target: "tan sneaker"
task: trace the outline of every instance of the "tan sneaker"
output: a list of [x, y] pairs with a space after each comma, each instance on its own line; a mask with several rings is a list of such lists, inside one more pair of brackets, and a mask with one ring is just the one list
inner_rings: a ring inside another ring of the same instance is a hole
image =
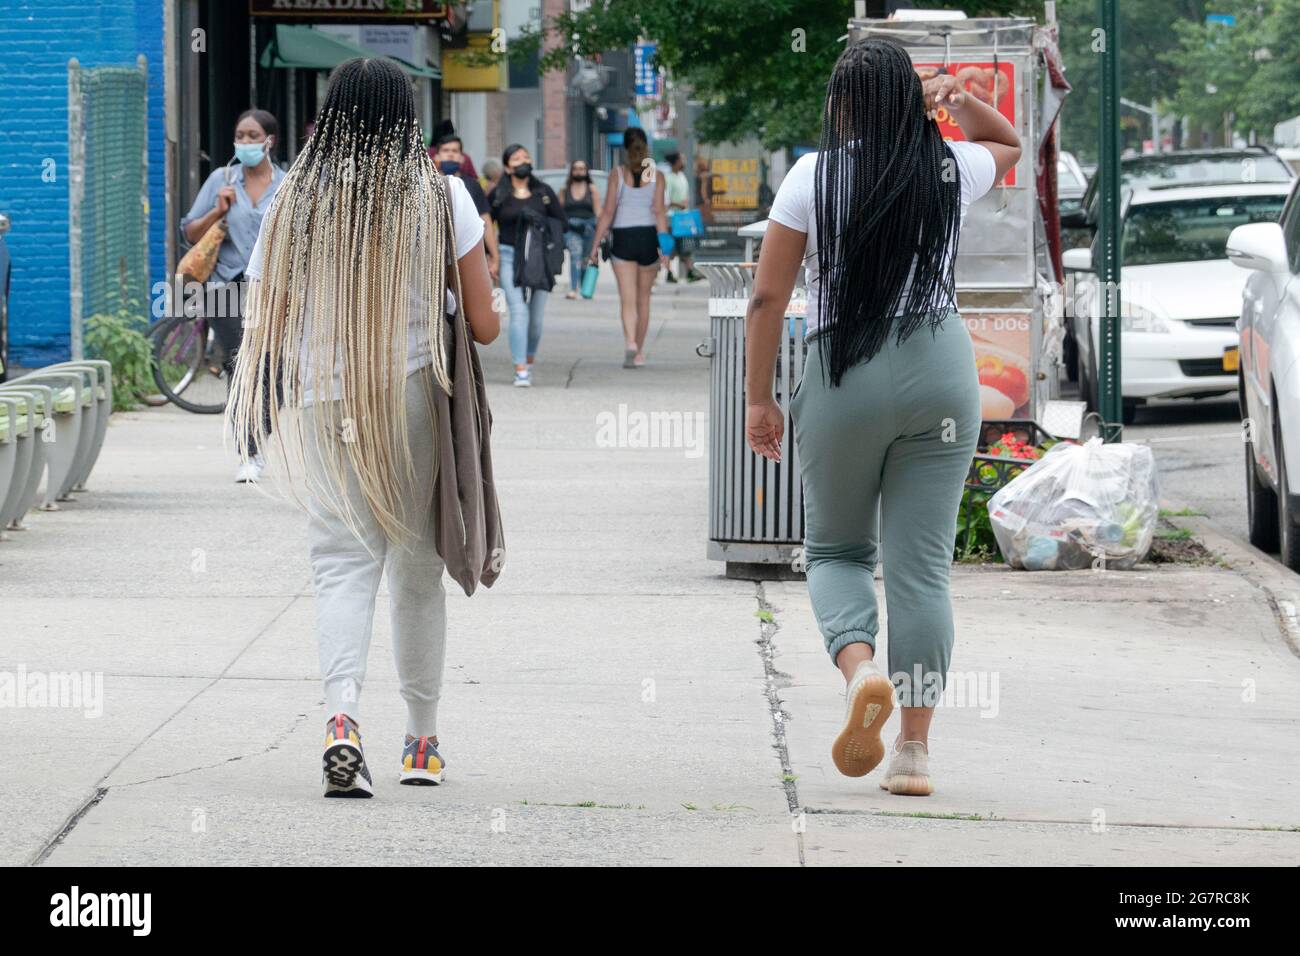
[[894, 747], [890, 764], [880, 787], [896, 795], [905, 795], [928, 796], [933, 792], [928, 767], [928, 751], [925, 744], [919, 741], [906, 741]]
[[885, 753], [885, 747], [881, 739], [882, 728], [892, 712], [894, 704], [894, 687], [875, 660], [861, 662], [846, 690], [846, 706], [845, 725], [832, 746], [832, 759], [841, 773], [851, 777], [859, 777], [868, 773], [880, 763]]

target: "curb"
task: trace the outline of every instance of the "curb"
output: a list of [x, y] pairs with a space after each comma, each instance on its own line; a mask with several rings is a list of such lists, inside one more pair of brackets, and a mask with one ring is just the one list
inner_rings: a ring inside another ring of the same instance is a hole
[[[1271, 608], [1281, 637], [1293, 655], [1300, 659], [1300, 576], [1286, 568], [1266, 553], [1215, 529], [1208, 517], [1192, 515], [1166, 515], [1166, 520], [1189, 531], [1230, 570], [1238, 574], [1249, 584], [1261, 592], [1261, 596]], [[1183, 503], [1166, 501], [1163, 505], [1167, 512], [1194, 508]]]

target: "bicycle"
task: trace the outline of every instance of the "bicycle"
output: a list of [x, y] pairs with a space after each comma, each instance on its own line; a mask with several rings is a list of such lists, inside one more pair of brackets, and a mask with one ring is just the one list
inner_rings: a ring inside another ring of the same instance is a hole
[[154, 346], [154, 379], [162, 396], [179, 407], [196, 414], [222, 414], [225, 410], [228, 390], [224, 365], [224, 354], [208, 321], [202, 316], [177, 315], [168, 317], [156, 323], [150, 333]]

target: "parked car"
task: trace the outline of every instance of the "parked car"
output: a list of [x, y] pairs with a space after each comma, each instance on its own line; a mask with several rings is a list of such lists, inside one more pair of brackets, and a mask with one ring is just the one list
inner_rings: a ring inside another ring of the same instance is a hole
[[1300, 572], [1300, 365], [1300, 204], [1300, 186], [1293, 190], [1279, 223], [1261, 222], [1235, 227], [1227, 241], [1227, 255], [1236, 266], [1248, 271], [1240, 311], [1239, 401], [1244, 426], [1249, 541], [1265, 551], [1277, 551], [1285, 566]]
[[[1165, 185], [1211, 185], [1218, 184], [1289, 183], [1297, 176], [1289, 165], [1267, 148], [1262, 147], [1230, 148], [1182, 151], [1134, 156], [1121, 161], [1121, 191]], [[1099, 177], [1092, 175], [1079, 208], [1062, 219], [1062, 225], [1070, 228], [1097, 227]]]
[[[1291, 187], [1285, 183], [1233, 184], [1210, 186], [1159, 186], [1129, 192], [1121, 211], [1121, 382], [1124, 423], [1132, 424], [1139, 406], [1152, 398], [1200, 398], [1228, 394], [1237, 389], [1237, 322], [1246, 275], [1229, 261], [1225, 248], [1230, 232], [1239, 225], [1277, 222]], [[1080, 394], [1093, 410], [1099, 406], [1097, 346], [1104, 303], [1093, 268], [1096, 239], [1091, 247], [1066, 250], [1062, 260], [1076, 282], [1067, 317], [1075, 347]]]
[[9, 364], [8, 342], [9, 338], [8, 305], [11, 275], [11, 263], [4, 235], [9, 231], [10, 223], [8, 216], [0, 212], [0, 384], [7, 380]]
[[1277, 156], [1288, 164], [1293, 171], [1300, 175], [1300, 148], [1294, 147], [1286, 147], [1276, 149]]
[[1062, 152], [1058, 155], [1057, 171], [1058, 205], [1061, 216], [1065, 217], [1082, 209], [1082, 201], [1088, 185], [1088, 178], [1072, 153]]

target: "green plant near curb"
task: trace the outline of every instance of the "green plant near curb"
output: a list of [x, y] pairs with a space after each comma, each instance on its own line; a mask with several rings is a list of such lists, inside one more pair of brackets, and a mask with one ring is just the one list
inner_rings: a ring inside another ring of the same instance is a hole
[[957, 517], [957, 531], [954, 549], [954, 560], [965, 563], [987, 561], [1000, 562], [1001, 558], [988, 513], [988, 502], [991, 497], [989, 492], [966, 489], [963, 493], [962, 501]]
[[83, 340], [86, 353], [89, 357], [110, 361], [112, 367], [113, 389], [113, 411], [122, 411], [136, 408], [141, 398], [155, 390], [152, 375], [153, 353], [146, 333], [148, 326], [146, 320], [124, 308], [116, 313], [95, 315], [88, 318], [84, 325]]

